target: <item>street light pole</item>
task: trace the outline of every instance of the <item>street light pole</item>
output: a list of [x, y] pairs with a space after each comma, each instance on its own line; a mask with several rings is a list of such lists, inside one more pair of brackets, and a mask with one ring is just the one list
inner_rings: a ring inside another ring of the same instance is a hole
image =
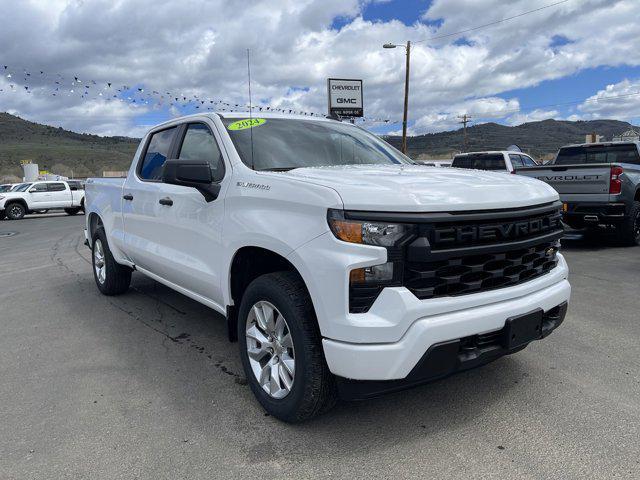
[[404, 106], [403, 123], [402, 146], [402, 153], [407, 154], [407, 126], [408, 108], [408, 104], [410, 69], [410, 56], [411, 42], [407, 40], [406, 49], [406, 60], [405, 83]]
[[[407, 41], [406, 45], [401, 45], [405, 47], [406, 55], [405, 80], [404, 102], [403, 123], [402, 145], [401, 148], [402, 153], [407, 154], [407, 132], [408, 110], [409, 83], [410, 73], [410, 60], [411, 42]], [[383, 48], [389, 49], [398, 47], [399, 45], [388, 43], [383, 45]]]

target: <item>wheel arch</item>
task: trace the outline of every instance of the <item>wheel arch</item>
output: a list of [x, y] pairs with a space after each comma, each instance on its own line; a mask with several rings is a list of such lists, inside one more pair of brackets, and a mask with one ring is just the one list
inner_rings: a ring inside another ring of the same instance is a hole
[[237, 330], [238, 312], [241, 300], [245, 290], [252, 281], [262, 275], [279, 271], [290, 271], [296, 273], [309, 293], [308, 287], [300, 271], [291, 261], [282, 254], [271, 249], [258, 246], [248, 245], [239, 248], [235, 251], [229, 265], [227, 290], [228, 294], [228, 301], [226, 302], [228, 335], [230, 341], [237, 341]]
[[90, 212], [88, 219], [88, 225], [89, 229], [88, 233], [89, 241], [91, 243], [95, 232], [99, 226], [104, 226], [101, 218], [96, 212]]
[[4, 206], [5, 212], [9, 205], [17, 203], [21, 205], [25, 208], [25, 212], [27, 212], [30, 210], [27, 203], [24, 199], [20, 198], [16, 198], [12, 199], [8, 199], [5, 203], [5, 208]]

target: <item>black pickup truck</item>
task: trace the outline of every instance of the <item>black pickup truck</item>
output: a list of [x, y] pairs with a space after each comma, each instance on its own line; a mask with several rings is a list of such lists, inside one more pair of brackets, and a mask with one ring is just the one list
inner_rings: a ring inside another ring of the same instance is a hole
[[640, 142], [611, 142], [571, 145], [560, 148], [553, 163], [542, 166], [517, 168], [516, 174], [529, 176], [548, 183], [558, 192], [563, 203], [563, 221], [572, 228], [596, 227], [603, 225], [615, 228], [621, 241], [628, 245], [640, 245]]

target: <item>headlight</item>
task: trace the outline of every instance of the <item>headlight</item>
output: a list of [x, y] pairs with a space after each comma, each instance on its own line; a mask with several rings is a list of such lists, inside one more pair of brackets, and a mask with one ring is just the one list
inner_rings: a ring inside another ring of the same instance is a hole
[[333, 209], [329, 209], [328, 214], [328, 223], [335, 237], [346, 242], [388, 247], [394, 246], [409, 233], [411, 226], [400, 224], [353, 220], [345, 219], [343, 211]]

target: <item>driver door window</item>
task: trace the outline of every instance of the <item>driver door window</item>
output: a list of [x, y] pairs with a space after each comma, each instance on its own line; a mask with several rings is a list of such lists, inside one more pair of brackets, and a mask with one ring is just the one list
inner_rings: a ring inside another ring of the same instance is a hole
[[224, 176], [224, 164], [221, 152], [215, 138], [212, 133], [206, 125], [200, 123], [188, 124], [179, 154], [178, 159], [183, 160], [194, 160], [207, 161], [210, 165], [212, 176], [215, 182], [221, 181]]
[[48, 191], [47, 186], [46, 184], [42, 183], [37, 183], [32, 186], [29, 191], [31, 193], [44, 193]]
[[29, 190], [31, 201], [36, 207], [48, 207], [51, 201], [51, 194], [48, 190], [46, 183], [35, 183]]

